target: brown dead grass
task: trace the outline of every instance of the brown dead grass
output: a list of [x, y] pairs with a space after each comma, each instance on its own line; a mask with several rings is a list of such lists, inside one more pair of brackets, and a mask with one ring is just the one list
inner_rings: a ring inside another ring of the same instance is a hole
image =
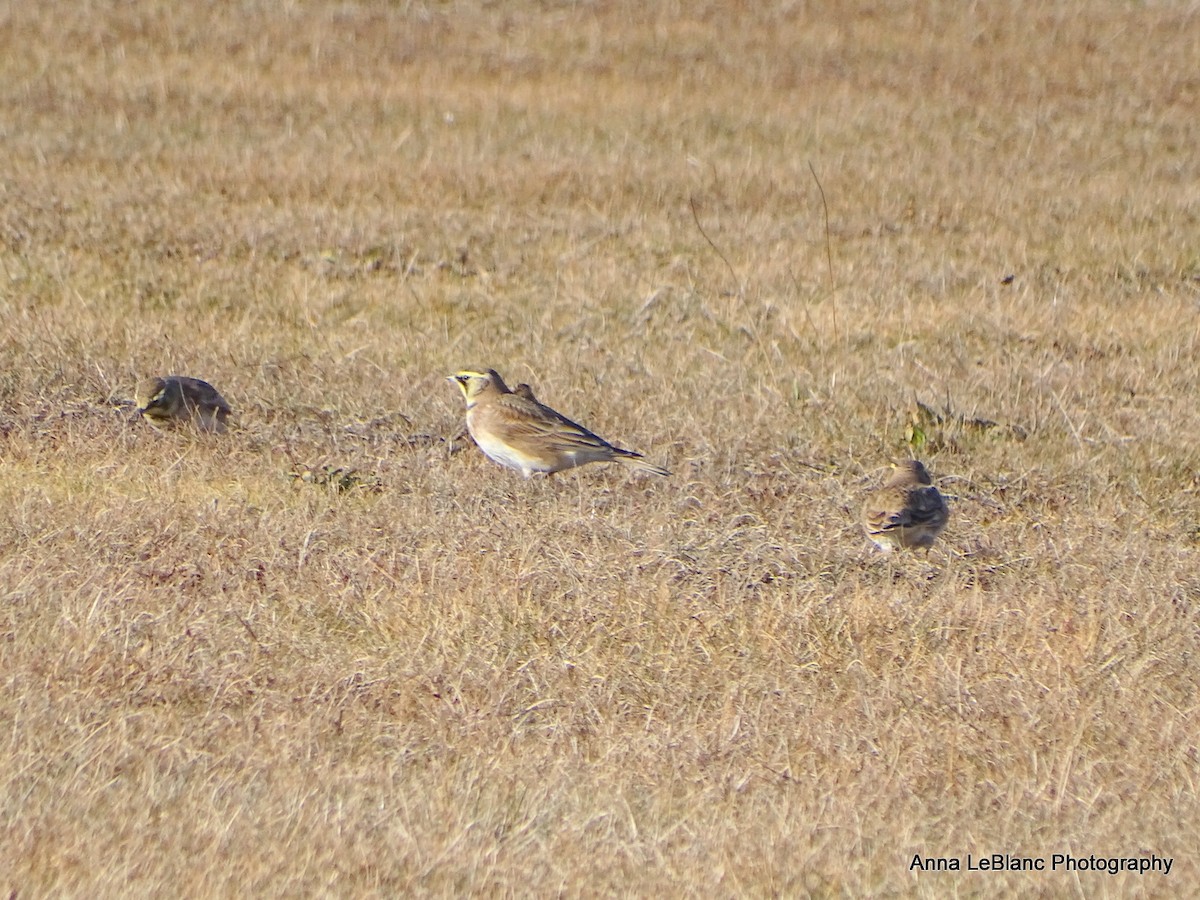
[[[1200, 196], [1196, 159], [1200, 23], [1193, 3], [1063, 2], [1006, 4], [561, 4], [243, 4], [212, 10], [163, 3], [11, 4], [0, 13], [0, 95], [5, 163], [0, 182], [0, 886], [20, 896], [526, 894], [633, 895], [974, 894], [1178, 895], [1197, 883], [1197, 654], [1200, 649]], [[598, 467], [529, 483], [454, 445], [461, 404], [444, 374], [469, 363], [493, 365], [563, 411], [676, 471], [668, 481]], [[951, 529], [931, 555], [886, 559], [869, 552], [854, 520], [862, 497], [914, 443], [953, 502]], [[225, 438], [158, 433], [127, 418], [136, 378], [170, 370], [210, 378], [237, 407], [241, 428]], [[994, 853], [1174, 856], [1172, 875], [912, 874], [911, 857]], [[353, 468], [349, 491], [291, 475]]]

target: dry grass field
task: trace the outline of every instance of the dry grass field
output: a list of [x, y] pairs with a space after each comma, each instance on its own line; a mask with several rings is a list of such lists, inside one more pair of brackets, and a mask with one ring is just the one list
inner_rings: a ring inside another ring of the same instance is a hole
[[[850, 3], [311, 3], [9, 2], [0, 5], [0, 887], [2, 896], [402, 896], [1186, 895], [1200, 889], [1200, 10], [1195, 2]], [[460, 438], [464, 404], [447, 374], [489, 365], [571, 417], [674, 472], [665, 479], [600, 465], [526, 481]], [[951, 506], [950, 527], [930, 553], [878, 554], [862, 536], [857, 510], [896, 458], [922, 457]], [[211, 380], [235, 407], [237, 426], [222, 436], [156, 430], [131, 415], [139, 377], [177, 372]], [[1172, 857], [1171, 874], [912, 872], [911, 858], [970, 855]]]

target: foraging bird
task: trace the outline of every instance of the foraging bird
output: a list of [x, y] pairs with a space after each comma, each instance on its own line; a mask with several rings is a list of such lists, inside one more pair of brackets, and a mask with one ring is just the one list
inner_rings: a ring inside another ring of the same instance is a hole
[[893, 475], [884, 486], [869, 497], [862, 510], [862, 523], [868, 537], [882, 550], [887, 552], [897, 548], [929, 548], [947, 524], [949, 513], [945, 500], [933, 483], [924, 465], [918, 460], [908, 460], [895, 465]]
[[155, 427], [176, 423], [192, 423], [201, 431], [221, 433], [226, 430], [226, 420], [232, 410], [225, 399], [207, 382], [187, 376], [172, 375], [147, 379], [139, 385], [136, 395], [137, 412]]
[[468, 430], [479, 447], [490, 459], [504, 466], [521, 471], [527, 478], [536, 473], [549, 474], [593, 462], [621, 461], [645, 472], [666, 476], [669, 472], [644, 460], [641, 454], [615, 446], [535, 399], [527, 384], [520, 393], [510, 390], [496, 371], [490, 369], [483, 371], [462, 370], [447, 378], [457, 384], [466, 402]]

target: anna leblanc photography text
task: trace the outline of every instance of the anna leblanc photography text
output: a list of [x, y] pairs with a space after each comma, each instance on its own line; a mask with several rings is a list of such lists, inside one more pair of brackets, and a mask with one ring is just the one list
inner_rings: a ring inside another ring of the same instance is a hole
[[1169, 875], [1175, 859], [1152, 854], [1126, 857], [1077, 856], [1070, 854], [1052, 854], [1048, 860], [1044, 857], [1025, 857], [1000, 853], [979, 856], [967, 854], [964, 861], [958, 857], [924, 857], [914, 853], [909, 866], [909, 870], [932, 871], [1051, 871], [1074, 872], [1103, 872], [1113, 875], [1126, 871], [1142, 874], [1154, 872]]

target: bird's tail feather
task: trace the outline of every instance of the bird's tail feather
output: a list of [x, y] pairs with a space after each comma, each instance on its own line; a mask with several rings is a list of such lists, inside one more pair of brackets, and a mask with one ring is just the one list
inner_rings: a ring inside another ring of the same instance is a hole
[[624, 451], [616, 457], [616, 458], [636, 469], [660, 476], [669, 476], [671, 473], [664, 468], [655, 465], [646, 460], [642, 455], [629, 451]]

